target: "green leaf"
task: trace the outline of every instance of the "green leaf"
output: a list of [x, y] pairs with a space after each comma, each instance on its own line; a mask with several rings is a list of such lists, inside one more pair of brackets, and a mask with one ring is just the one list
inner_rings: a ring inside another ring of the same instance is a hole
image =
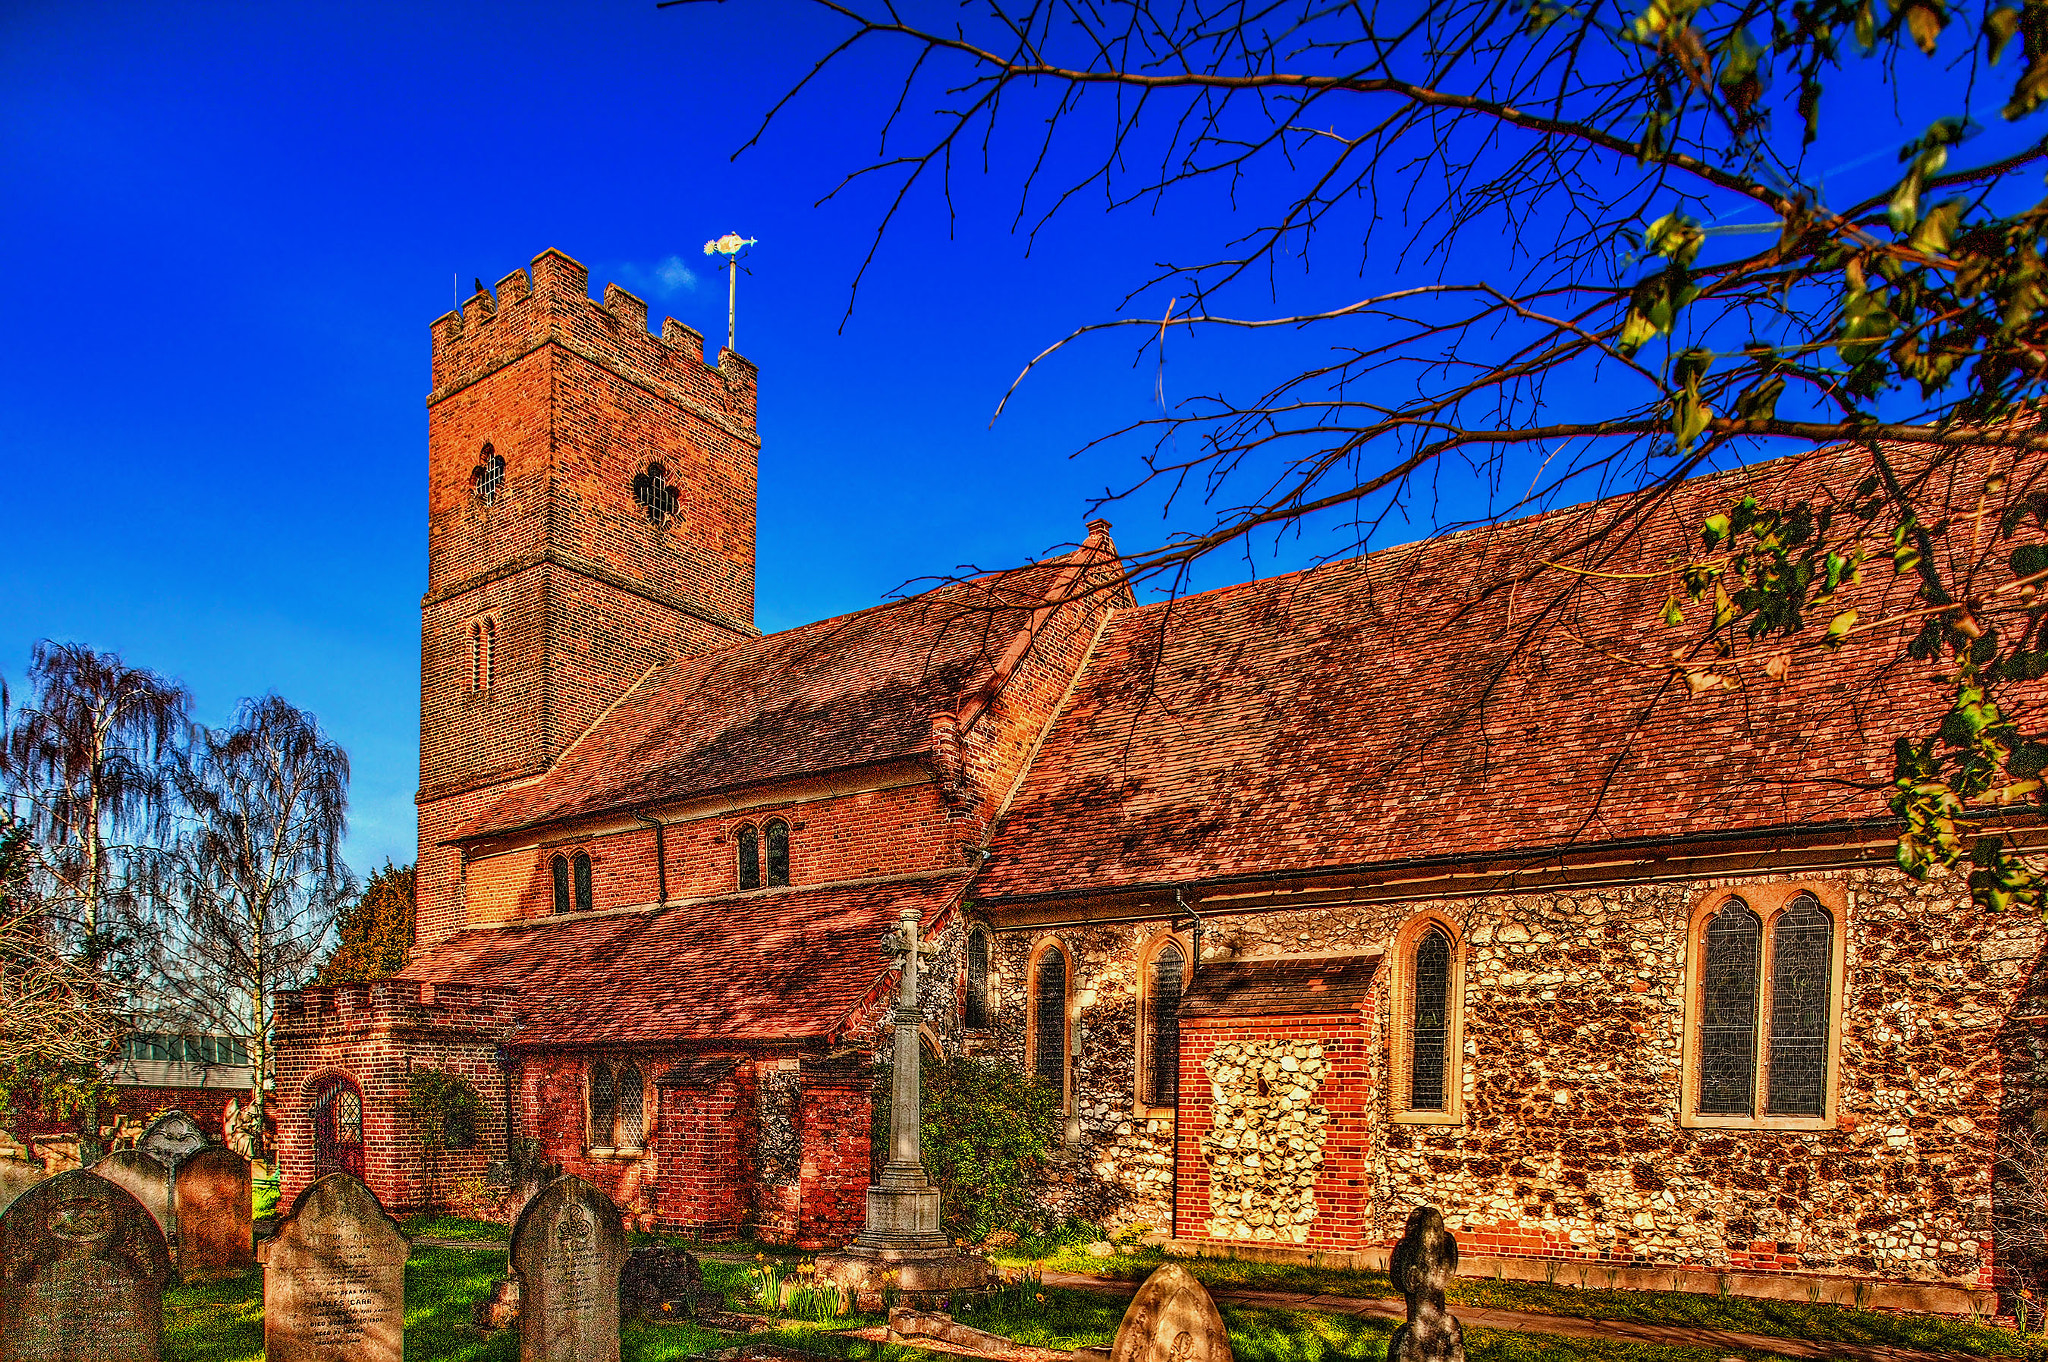
[[1939, 36], [1948, 21], [1942, 0], [1908, 0], [1905, 15], [1906, 26], [1923, 53], [1931, 55], [1935, 50]]
[[1655, 255], [1667, 257], [1675, 264], [1682, 267], [1689, 266], [1697, 255], [1705, 239], [1704, 233], [1697, 221], [1681, 213], [1670, 213], [1651, 223], [1645, 233], [1645, 246]]
[[1772, 420], [1775, 416], [1775, 407], [1785, 388], [1785, 379], [1780, 376], [1772, 376], [1757, 384], [1743, 394], [1737, 404], [1738, 414], [1746, 420]]
[[1998, 63], [2004, 48], [2019, 31], [2022, 12], [2010, 6], [2000, 6], [1990, 11], [1986, 16], [1983, 26], [1989, 60], [1994, 64]]
[[1961, 218], [1963, 203], [1959, 198], [1944, 201], [1931, 210], [1913, 231], [1908, 243], [1913, 249], [1930, 254], [1942, 254], [1946, 252]]
[[1705, 519], [1702, 526], [1702, 536], [1707, 550], [1712, 551], [1728, 540], [1731, 532], [1730, 517], [1726, 514], [1716, 514]]
[[1662, 622], [1668, 626], [1675, 627], [1683, 625], [1685, 617], [1675, 597], [1667, 598], [1667, 603], [1660, 617]]
[[1846, 638], [1855, 625], [1859, 613], [1855, 609], [1851, 608], [1836, 615], [1830, 622], [1822, 638], [1822, 643], [1829, 647], [1838, 647]]

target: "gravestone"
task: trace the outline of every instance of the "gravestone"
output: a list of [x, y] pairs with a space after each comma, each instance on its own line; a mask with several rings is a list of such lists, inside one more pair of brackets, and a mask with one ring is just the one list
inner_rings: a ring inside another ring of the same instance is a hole
[[1436, 1208], [1422, 1205], [1410, 1213], [1404, 1234], [1391, 1255], [1388, 1272], [1397, 1288], [1405, 1291], [1408, 1317], [1389, 1339], [1386, 1356], [1389, 1362], [1465, 1362], [1461, 1327], [1446, 1307], [1445, 1292], [1458, 1264], [1458, 1247]]
[[90, 1172], [74, 1170], [51, 1177], [24, 1191], [0, 1217], [0, 1362], [157, 1362], [162, 1330], [161, 1294], [172, 1272], [164, 1241], [155, 1221], [129, 1193]]
[[518, 1318], [521, 1362], [619, 1362], [620, 1273], [626, 1256], [624, 1227], [617, 1207], [600, 1189], [571, 1175], [553, 1181], [525, 1206], [513, 1230], [512, 1267], [522, 1286]]
[[161, 1164], [168, 1171], [174, 1171], [180, 1162], [211, 1143], [204, 1130], [190, 1117], [181, 1111], [172, 1110], [161, 1115], [149, 1124], [138, 1143], [138, 1148]]
[[37, 1164], [25, 1160], [8, 1157], [0, 1157], [0, 1212], [4, 1212], [19, 1195], [43, 1180], [47, 1175], [45, 1170]]
[[167, 1243], [175, 1242], [176, 1232], [171, 1175], [164, 1165], [139, 1150], [121, 1150], [108, 1155], [92, 1168], [94, 1173], [128, 1192], [150, 1213]]
[[700, 1264], [689, 1252], [675, 1247], [654, 1245], [632, 1249], [621, 1274], [620, 1294], [622, 1315], [644, 1322], [674, 1322], [693, 1318], [706, 1293]]
[[246, 1271], [254, 1264], [250, 1164], [236, 1152], [224, 1147], [210, 1147], [190, 1156], [179, 1165], [174, 1177], [174, 1204], [178, 1231], [175, 1257], [180, 1275], [186, 1280]]
[[1168, 1262], [1148, 1277], [1125, 1312], [1110, 1350], [1111, 1362], [1232, 1362], [1232, 1354], [1222, 1318], [1206, 1289], [1180, 1265]]
[[404, 1268], [410, 1242], [367, 1186], [348, 1173], [326, 1175], [301, 1193], [260, 1254], [264, 1265], [264, 1335], [266, 1362], [403, 1362]]

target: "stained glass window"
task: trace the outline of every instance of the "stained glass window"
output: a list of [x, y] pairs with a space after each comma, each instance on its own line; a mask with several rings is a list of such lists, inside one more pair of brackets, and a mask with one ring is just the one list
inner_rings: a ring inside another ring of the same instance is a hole
[[588, 1068], [590, 1141], [593, 1146], [609, 1147], [608, 1142], [612, 1139], [618, 1112], [618, 1095], [612, 1072], [603, 1060], [591, 1060]]
[[989, 1025], [988, 990], [988, 938], [984, 931], [976, 929], [969, 933], [966, 945], [966, 980], [963, 1023], [968, 1029], [983, 1029]]
[[552, 858], [551, 864], [553, 887], [553, 911], [558, 914], [569, 912], [571, 907], [570, 872], [568, 857], [558, 854]]
[[771, 887], [784, 886], [790, 884], [789, 854], [789, 829], [786, 823], [778, 819], [769, 821], [764, 827], [766, 884]]
[[1702, 947], [1697, 1111], [1705, 1115], [1749, 1116], [1754, 1115], [1756, 1044], [1762, 925], [1756, 914], [1740, 899], [1730, 899], [1706, 925]]
[[614, 1142], [616, 1148], [639, 1149], [644, 1140], [643, 1087], [640, 1071], [630, 1062], [621, 1062], [614, 1072], [617, 1108]]
[[761, 870], [757, 830], [750, 824], [743, 824], [737, 830], [738, 886], [742, 891], [761, 888]]
[[1813, 898], [1803, 895], [1775, 920], [1772, 930], [1770, 1049], [1768, 1062], [1766, 1108], [1769, 1115], [1792, 1116], [1825, 1115], [1832, 984], [1833, 922]]
[[575, 906], [578, 912], [592, 911], [594, 902], [591, 858], [586, 854], [580, 853], [575, 856], [573, 861]]
[[1178, 943], [1169, 942], [1154, 956], [1147, 1007], [1148, 1103], [1154, 1106], [1169, 1107], [1177, 1105], [1179, 1066], [1179, 1035], [1178, 1012], [1184, 981], [1184, 956]]
[[1414, 954], [1411, 991], [1412, 999], [1409, 1040], [1409, 1110], [1442, 1112], [1447, 1110], [1447, 1071], [1452, 944], [1442, 928], [1431, 925], [1417, 941]]
[[1047, 949], [1038, 960], [1034, 981], [1034, 1040], [1033, 1071], [1040, 1079], [1064, 1092], [1067, 1041], [1066, 1022], [1066, 958], [1057, 946]]

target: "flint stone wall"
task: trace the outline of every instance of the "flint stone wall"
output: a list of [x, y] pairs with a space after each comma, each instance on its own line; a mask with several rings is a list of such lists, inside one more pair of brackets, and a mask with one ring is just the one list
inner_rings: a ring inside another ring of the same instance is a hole
[[[1386, 992], [1393, 968], [1382, 966], [1370, 997], [1365, 1110], [1333, 1118], [1330, 1138], [1363, 1134], [1363, 1168], [1326, 1167], [1317, 1200], [1355, 1176], [1365, 1192], [1359, 1246], [1390, 1246], [1413, 1206], [1437, 1204], [1468, 1253], [1557, 1257], [1611, 1264], [1687, 1265], [1987, 1286], [1993, 1281], [1992, 1168], [1999, 1127], [2034, 1098], [2048, 1001], [2037, 978], [2045, 927], [2023, 913], [1999, 917], [1975, 911], [1960, 879], [1920, 886], [1887, 869], [1703, 880], [1210, 918], [1204, 958], [1386, 949], [1402, 926], [1427, 908], [1456, 926], [1465, 946], [1463, 1040], [1457, 1078], [1465, 1119], [1455, 1126], [1398, 1123], [1388, 1108]], [[1690, 1128], [1679, 1122], [1687, 935], [1694, 909], [1752, 885], [1835, 885], [1846, 908], [1846, 971], [1836, 1127], [1824, 1130]], [[1136, 959], [1160, 923], [1058, 931], [1070, 959], [1081, 1044], [1076, 1081], [1084, 1185], [1051, 1188], [1049, 1199], [1119, 1226], [1168, 1224], [1172, 1124], [1136, 1104]], [[1041, 932], [998, 933], [998, 1052], [1023, 1065], [1028, 958]], [[1200, 1075], [1183, 1066], [1183, 1118], [1202, 1097]], [[1280, 1017], [1268, 1029], [1285, 1038], [1291, 1019]]]

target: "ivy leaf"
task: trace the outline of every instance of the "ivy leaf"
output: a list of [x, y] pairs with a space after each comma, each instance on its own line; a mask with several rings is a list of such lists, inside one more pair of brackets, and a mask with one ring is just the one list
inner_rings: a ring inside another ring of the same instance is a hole
[[1660, 617], [1663, 624], [1672, 627], [1681, 626], [1684, 622], [1684, 616], [1674, 596], [1667, 599], [1667, 603]]
[[1702, 536], [1707, 550], [1712, 551], [1716, 549], [1729, 538], [1731, 531], [1730, 517], [1725, 512], [1705, 518], [1702, 527]]
[[1852, 607], [1836, 615], [1830, 622], [1822, 639], [1823, 645], [1829, 647], [1839, 647], [1856, 624], [1858, 612]]

